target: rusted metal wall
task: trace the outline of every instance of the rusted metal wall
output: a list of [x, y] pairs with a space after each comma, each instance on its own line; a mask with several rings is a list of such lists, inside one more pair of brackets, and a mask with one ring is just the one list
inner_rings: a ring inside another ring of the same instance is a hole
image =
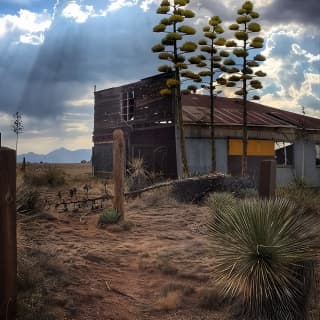
[[175, 129], [172, 125], [167, 127], [159, 128], [152, 128], [140, 130], [135, 130], [133, 133], [131, 143], [132, 149], [131, 147], [132, 152], [131, 157], [143, 157], [146, 169], [152, 172], [160, 172], [167, 176], [176, 177], [177, 173], [176, 153], [175, 138]]
[[168, 75], [165, 74], [143, 79], [135, 83], [118, 87], [95, 92], [94, 132], [93, 137], [94, 146], [93, 151], [93, 166], [95, 175], [112, 173], [112, 132], [117, 128], [122, 128], [125, 134], [127, 167], [129, 161], [134, 157], [143, 157], [147, 168], [152, 171], [162, 171], [171, 176], [176, 176], [176, 158], [174, 132], [174, 110], [171, 96], [160, 96], [160, 89], [164, 87]]
[[[274, 157], [262, 156], [248, 156], [248, 176], [252, 177], [257, 185], [258, 185], [259, 181], [259, 177], [260, 167], [261, 161], [266, 160], [274, 160]], [[228, 173], [232, 175], [233, 176], [241, 176], [241, 162], [242, 156], [230, 156], [229, 154], [228, 159]]]
[[107, 143], [103, 144], [96, 144], [93, 149], [93, 159], [94, 175], [107, 175], [111, 174], [112, 170], [112, 164], [113, 154], [112, 152], [113, 148], [113, 144], [111, 143]]

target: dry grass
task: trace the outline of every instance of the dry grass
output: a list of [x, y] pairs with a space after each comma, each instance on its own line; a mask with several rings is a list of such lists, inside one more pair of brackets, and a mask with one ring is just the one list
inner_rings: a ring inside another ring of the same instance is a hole
[[224, 307], [225, 307], [226, 303], [226, 300], [220, 296], [214, 288], [201, 288], [198, 293], [198, 302], [200, 307], [202, 308], [215, 310], [219, 310]]
[[177, 201], [175, 200], [173, 196], [171, 187], [161, 187], [161, 188], [143, 193], [142, 195], [137, 197], [133, 199], [128, 200], [128, 205], [129, 209], [141, 209], [149, 207], [156, 207], [171, 206], [175, 206], [177, 205]]
[[320, 190], [308, 188], [298, 185], [293, 184], [286, 187], [282, 187], [277, 189], [277, 196], [282, 198], [286, 198], [294, 203], [306, 213], [320, 216]]
[[[97, 221], [101, 211], [89, 208], [78, 208], [72, 213], [45, 207], [44, 214], [19, 220], [19, 242], [20, 252], [27, 255], [27, 261], [19, 264], [26, 270], [19, 269], [25, 276], [19, 278], [20, 302], [25, 302], [24, 309], [20, 309], [19, 319], [51, 320], [55, 319], [92, 320], [100, 319], [147, 320], [230, 320], [229, 301], [224, 301], [216, 292], [215, 257], [212, 253], [203, 227], [212, 214], [208, 207], [177, 203], [172, 196], [170, 188], [164, 188], [145, 193], [135, 199], [128, 200], [126, 207], [126, 221], [103, 229], [97, 228]], [[57, 194], [60, 190], [63, 199], [70, 199], [69, 190], [76, 187], [78, 191], [76, 197], [80, 199], [86, 195], [82, 188], [86, 184], [90, 184], [89, 197], [104, 194], [106, 189], [110, 192], [113, 187], [107, 180], [92, 178], [90, 165], [56, 165], [57, 169], [66, 172], [66, 184], [58, 188], [39, 187], [40, 197], [44, 196], [54, 203], [58, 199]], [[104, 209], [112, 204], [106, 201]], [[27, 237], [21, 242], [21, 236]], [[23, 311], [28, 316], [21, 316]], [[315, 314], [320, 314], [316, 309]], [[106, 283], [111, 287], [110, 291]]]
[[183, 295], [184, 296], [189, 296], [195, 293], [195, 289], [189, 285], [182, 283], [171, 282], [167, 284], [161, 289], [161, 294], [164, 296], [173, 291], [180, 291]]
[[112, 224], [107, 226], [106, 225], [102, 226], [108, 229], [107, 230], [113, 233], [125, 232], [128, 231], [132, 230], [132, 227], [133, 229], [135, 225], [134, 224], [132, 221], [124, 220], [126, 221], [122, 221], [116, 224]]
[[24, 174], [23, 179], [24, 177], [24, 183], [31, 186], [36, 187], [46, 186], [49, 187], [56, 187], [65, 185], [66, 182], [65, 177], [65, 172], [51, 165], [45, 165], [47, 166], [43, 166], [40, 170], [27, 170]]
[[166, 310], [164, 311], [173, 310], [179, 308], [182, 302], [182, 298], [183, 296], [181, 291], [179, 290], [177, 291], [170, 291], [168, 292], [163, 296], [158, 299], [154, 306], [156, 310]]
[[63, 274], [62, 269], [58, 268], [52, 259], [52, 257], [46, 253], [33, 248], [30, 248], [22, 253], [19, 249], [18, 256], [17, 290], [18, 288], [17, 304], [18, 308], [17, 315], [17, 319], [26, 320], [53, 320], [58, 319], [54, 313], [55, 302], [53, 298], [49, 293], [54, 290], [59, 286], [64, 285]]
[[178, 270], [176, 266], [175, 267], [172, 261], [171, 261], [169, 257], [165, 256], [161, 256], [163, 257], [159, 257], [158, 264], [157, 264], [160, 271], [165, 274], [168, 275], [172, 275], [177, 274]]

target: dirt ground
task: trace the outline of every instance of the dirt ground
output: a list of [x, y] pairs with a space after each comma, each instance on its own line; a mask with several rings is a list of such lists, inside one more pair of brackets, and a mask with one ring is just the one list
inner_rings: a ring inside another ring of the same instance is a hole
[[[227, 301], [218, 295], [214, 269], [215, 261], [206, 230], [206, 225], [212, 213], [208, 206], [178, 203], [171, 197], [170, 189], [162, 188], [145, 193], [139, 198], [126, 200], [125, 223], [103, 227], [98, 224], [100, 213], [113, 206], [108, 196], [113, 192], [110, 180], [91, 177], [91, 164], [79, 164], [57, 165], [28, 165], [25, 175], [18, 170], [17, 188], [18, 211], [18, 320], [180, 320], [221, 320], [242, 319], [233, 314], [241, 309], [236, 301]], [[300, 199], [319, 215], [319, 194], [308, 192]], [[320, 275], [315, 284], [317, 293], [312, 304], [312, 319], [320, 319], [319, 299], [320, 293]], [[107, 197], [93, 202], [86, 203], [85, 198], [96, 198], [102, 195]], [[26, 210], [26, 206], [34, 206], [34, 213]], [[319, 263], [315, 273], [319, 275]]]
[[[62, 190], [65, 195], [72, 184], [57, 188], [38, 188], [41, 196], [50, 199], [48, 207], [39, 214], [30, 216], [20, 215], [18, 221], [18, 243], [20, 280], [19, 319], [75, 319], [79, 320], [102, 319], [106, 320], [181, 319], [189, 320], [206, 319], [226, 320], [230, 318], [228, 305], [217, 295], [214, 282], [214, 258], [211, 252], [208, 239], [204, 232], [205, 226], [210, 214], [209, 208], [203, 206], [189, 205], [178, 203], [168, 196], [167, 190], [151, 192], [126, 203], [125, 225], [119, 226], [98, 227], [97, 223], [101, 209], [90, 210], [90, 208], [76, 209], [63, 212], [59, 207], [55, 209], [54, 202], [58, 202], [56, 194]], [[84, 182], [90, 175], [90, 165], [73, 166], [62, 167], [80, 190]], [[101, 181], [91, 180], [91, 191], [96, 195], [104, 191], [104, 186]]]

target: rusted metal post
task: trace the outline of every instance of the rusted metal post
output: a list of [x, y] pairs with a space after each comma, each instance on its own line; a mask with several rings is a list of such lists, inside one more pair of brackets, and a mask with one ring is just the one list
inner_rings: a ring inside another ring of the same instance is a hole
[[113, 174], [114, 192], [113, 205], [117, 212], [121, 214], [121, 220], [125, 219], [124, 218], [124, 181], [125, 159], [125, 145], [124, 134], [121, 129], [116, 129], [113, 133]]
[[270, 198], [274, 197], [275, 193], [276, 181], [276, 162], [273, 160], [262, 160], [260, 165], [260, 169], [259, 190], [259, 196], [262, 198]]
[[17, 266], [17, 252], [16, 229], [16, 151], [9, 149], [0, 147], [0, 221], [0, 320], [14, 320], [16, 317], [16, 288]]

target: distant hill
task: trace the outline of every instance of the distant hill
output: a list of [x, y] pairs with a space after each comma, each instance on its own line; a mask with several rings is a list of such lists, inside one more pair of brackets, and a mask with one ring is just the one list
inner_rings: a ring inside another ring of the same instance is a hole
[[32, 152], [24, 154], [18, 155], [17, 160], [18, 162], [22, 162], [25, 156], [26, 162], [37, 163], [41, 162], [48, 163], [78, 163], [83, 160], [90, 161], [91, 159], [91, 153], [92, 153], [91, 149], [80, 149], [72, 151], [65, 148], [59, 148], [47, 154], [37, 154]]

